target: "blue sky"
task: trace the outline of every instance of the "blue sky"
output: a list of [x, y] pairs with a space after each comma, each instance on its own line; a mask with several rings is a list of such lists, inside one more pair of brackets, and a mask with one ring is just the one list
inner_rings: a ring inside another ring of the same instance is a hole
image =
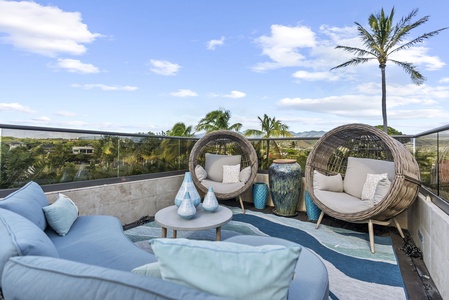
[[[258, 117], [266, 114], [282, 121], [293, 131], [328, 130], [343, 124], [358, 122], [377, 125], [382, 123], [381, 106], [380, 71], [376, 63], [330, 71], [333, 67], [351, 58], [344, 51], [334, 49], [336, 45], [360, 46], [353, 22], [358, 22], [366, 27], [369, 14], [379, 12], [382, 7], [389, 12], [395, 5], [397, 21], [415, 8], [419, 9], [418, 18], [429, 15], [430, 21], [411, 32], [411, 37], [448, 26], [449, 1], [442, 1], [313, 1], [282, 0], [278, 1], [198, 0], [69, 1], [65, 0], [22, 2], [0, 0], [0, 123], [65, 128], [129, 132], [157, 132], [168, 130], [178, 121], [194, 126], [210, 111], [223, 108], [232, 112], [231, 123], [241, 122], [244, 129], [260, 129]], [[387, 101], [389, 125], [405, 133], [416, 133], [449, 124], [449, 55], [448, 46], [449, 34], [447, 30], [412, 49], [401, 52], [395, 59], [414, 63], [428, 79], [422, 86], [414, 85], [403, 70], [387, 63]]]

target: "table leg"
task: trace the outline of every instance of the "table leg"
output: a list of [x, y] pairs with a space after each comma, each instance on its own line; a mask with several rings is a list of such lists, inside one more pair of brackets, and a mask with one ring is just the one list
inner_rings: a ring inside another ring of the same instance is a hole
[[177, 230], [173, 230], [173, 238], [177, 238]]
[[163, 227], [162, 228], [162, 238], [166, 238], [167, 236], [167, 228]]
[[221, 227], [222, 226], [216, 228], [216, 241], [220, 241], [221, 239]]

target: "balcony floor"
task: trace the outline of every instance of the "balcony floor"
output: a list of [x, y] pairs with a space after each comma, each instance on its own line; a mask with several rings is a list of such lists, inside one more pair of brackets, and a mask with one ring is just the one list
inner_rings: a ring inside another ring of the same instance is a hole
[[[437, 300], [442, 299], [421, 257], [415, 258], [411, 257], [403, 250], [406, 244], [398, 233], [397, 229], [393, 227], [378, 226], [374, 225], [374, 231], [375, 235], [382, 236], [390, 236], [392, 240], [395, 253], [397, 257], [408, 297], [411, 300], [418, 299], [416, 300], [428, 299]], [[368, 229], [366, 224], [355, 224], [337, 220], [326, 215], [321, 223], [325, 225], [347, 229], [360, 232], [367, 232]], [[263, 210], [258, 210], [250, 203], [245, 203], [245, 209], [257, 211], [269, 214], [272, 214], [272, 207], [267, 207]], [[223, 205], [239, 207], [239, 202], [232, 200], [219, 201]], [[295, 218], [305, 222], [309, 222], [306, 212], [300, 212]], [[409, 236], [408, 231], [404, 229], [404, 235]], [[412, 241], [408, 246], [414, 246]]]

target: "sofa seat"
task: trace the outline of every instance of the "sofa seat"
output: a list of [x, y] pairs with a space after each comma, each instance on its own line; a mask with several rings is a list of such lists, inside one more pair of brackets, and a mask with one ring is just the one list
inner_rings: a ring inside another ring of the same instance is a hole
[[344, 192], [336, 192], [320, 190], [315, 190], [314, 192], [316, 197], [327, 207], [332, 210], [339, 213], [357, 213], [374, 207], [373, 201], [367, 200], [363, 201], [356, 197], [350, 195]]
[[79, 216], [72, 226], [68, 234], [64, 236], [59, 236], [49, 225], [45, 232], [55, 246], [61, 258], [83, 263], [106, 267], [117, 270], [130, 271], [135, 268], [144, 264], [157, 261], [155, 257], [140, 249], [133, 244], [123, 233], [122, 225], [117, 218], [110, 216]]

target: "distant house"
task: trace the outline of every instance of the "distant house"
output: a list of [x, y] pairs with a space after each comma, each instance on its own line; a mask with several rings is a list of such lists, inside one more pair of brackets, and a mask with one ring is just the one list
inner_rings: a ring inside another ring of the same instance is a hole
[[9, 147], [10, 150], [20, 147], [27, 146], [23, 143], [17, 142], [11, 142], [9, 145], [10, 149]]
[[75, 154], [93, 154], [94, 152], [94, 148], [90, 146], [76, 146], [72, 147], [72, 153]]

